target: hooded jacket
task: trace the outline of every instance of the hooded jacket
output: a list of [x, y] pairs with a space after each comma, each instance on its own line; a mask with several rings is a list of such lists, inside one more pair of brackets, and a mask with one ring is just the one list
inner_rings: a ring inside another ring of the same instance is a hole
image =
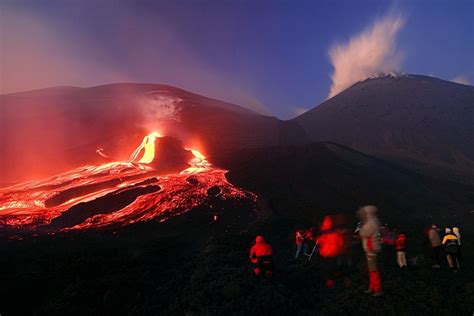
[[362, 246], [367, 255], [374, 255], [381, 251], [380, 236], [380, 223], [376, 215], [377, 209], [375, 206], [366, 206], [359, 209], [359, 216], [361, 217], [362, 223], [359, 231], [359, 235], [362, 241]]
[[255, 245], [251, 247], [250, 254], [250, 259], [252, 263], [257, 263], [259, 257], [267, 256], [271, 256], [273, 255], [273, 251], [271, 245], [267, 244], [264, 239], [263, 236], [257, 236], [255, 241]]

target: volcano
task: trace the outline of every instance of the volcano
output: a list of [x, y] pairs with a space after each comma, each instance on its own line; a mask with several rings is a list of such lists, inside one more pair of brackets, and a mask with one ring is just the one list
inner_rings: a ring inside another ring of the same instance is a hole
[[388, 75], [362, 81], [293, 120], [303, 126], [313, 141], [332, 141], [372, 155], [392, 160], [417, 169], [437, 172], [441, 169], [460, 174], [474, 176], [474, 87], [450, 82], [427, 76], [413, 75], [404, 75], [396, 76]]
[[154, 131], [182, 140], [198, 149], [206, 148], [207, 155], [244, 148], [298, 143], [302, 143], [308, 140], [304, 131], [297, 123], [280, 121], [276, 118], [259, 114], [246, 108], [202, 96], [170, 86], [155, 84], [129, 84], [121, 83], [88, 88], [68, 87], [58, 87], [4, 95], [0, 95], [0, 148], [1, 152], [0, 171], [0, 187], [36, 178], [40, 178], [68, 170], [82, 164], [96, 164], [108, 160], [125, 160], [144, 135]]
[[116, 161], [93, 165], [82, 166], [49, 178], [23, 183], [0, 190], [0, 228], [7, 233], [22, 231], [41, 232], [51, 232], [93, 228], [99, 228], [123, 226], [142, 221], [156, 220], [160, 222], [203, 206], [212, 211], [215, 219], [219, 212], [224, 210], [224, 205], [252, 205], [256, 200], [256, 196], [250, 192], [242, 190], [227, 182], [224, 170], [213, 167], [199, 151], [192, 149], [185, 149], [180, 141], [170, 137], [161, 137], [157, 132], [146, 136], [127, 161]]

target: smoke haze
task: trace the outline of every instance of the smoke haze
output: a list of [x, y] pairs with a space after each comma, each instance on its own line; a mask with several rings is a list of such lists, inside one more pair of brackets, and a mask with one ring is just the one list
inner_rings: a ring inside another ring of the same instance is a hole
[[357, 82], [379, 73], [399, 72], [402, 56], [401, 52], [396, 49], [396, 36], [404, 24], [404, 19], [400, 16], [396, 16], [388, 15], [381, 19], [376, 21], [373, 25], [361, 33], [354, 36], [347, 42], [343, 43], [338, 43], [330, 48], [329, 55], [334, 71], [331, 77], [332, 81], [332, 85], [330, 89], [329, 99]]

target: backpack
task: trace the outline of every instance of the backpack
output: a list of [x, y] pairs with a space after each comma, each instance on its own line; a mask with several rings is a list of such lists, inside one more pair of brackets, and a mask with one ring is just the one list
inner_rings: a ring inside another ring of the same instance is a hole
[[444, 248], [447, 253], [449, 253], [453, 254], [458, 252], [459, 248], [459, 244], [457, 239], [448, 239], [444, 245]]

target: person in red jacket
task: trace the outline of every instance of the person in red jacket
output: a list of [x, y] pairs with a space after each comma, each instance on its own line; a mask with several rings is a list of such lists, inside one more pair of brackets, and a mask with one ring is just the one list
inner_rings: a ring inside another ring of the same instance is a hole
[[401, 233], [398, 233], [395, 238], [394, 243], [395, 248], [397, 257], [397, 262], [400, 268], [402, 268], [407, 267], [406, 252], [406, 245], [405, 247], [406, 242], [406, 238], [405, 234]]
[[335, 283], [335, 273], [337, 266], [336, 258], [343, 253], [345, 240], [341, 231], [335, 228], [333, 219], [329, 216], [325, 216], [320, 227], [320, 235], [316, 242], [319, 247], [319, 253], [321, 260], [320, 264], [326, 288], [332, 288]]
[[256, 237], [255, 242], [250, 251], [250, 261], [255, 265], [254, 272], [256, 276], [264, 275], [268, 277], [272, 277], [274, 273], [273, 258], [273, 251], [272, 246], [265, 242], [264, 237], [260, 235]]

